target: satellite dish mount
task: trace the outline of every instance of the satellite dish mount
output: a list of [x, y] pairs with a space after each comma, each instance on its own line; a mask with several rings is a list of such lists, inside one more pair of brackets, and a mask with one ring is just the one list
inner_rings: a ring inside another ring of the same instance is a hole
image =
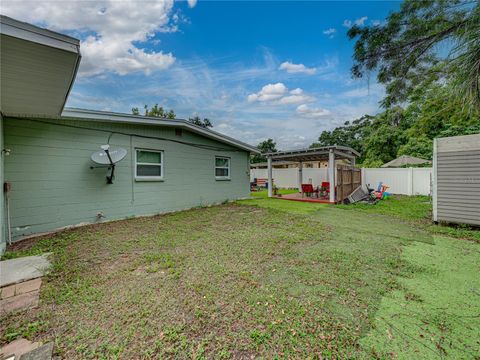
[[102, 150], [94, 153], [91, 156], [92, 161], [100, 165], [101, 166], [90, 166], [91, 169], [103, 167], [107, 167], [110, 171], [110, 174], [106, 176], [107, 184], [113, 184], [114, 175], [115, 167], [116, 163], [122, 160], [126, 156], [127, 152], [124, 148], [119, 148], [111, 149], [109, 144], [100, 146]]

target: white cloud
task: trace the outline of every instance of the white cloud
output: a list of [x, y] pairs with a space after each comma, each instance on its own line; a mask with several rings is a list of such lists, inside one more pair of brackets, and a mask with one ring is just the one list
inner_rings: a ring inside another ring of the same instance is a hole
[[267, 102], [273, 105], [287, 105], [298, 104], [302, 103], [311, 102], [315, 100], [315, 98], [309, 95], [305, 94], [301, 88], [297, 88], [292, 90], [288, 92], [287, 87], [282, 83], [277, 83], [275, 84], [270, 84], [263, 86], [259, 92], [248, 95], [247, 100], [249, 102]]
[[283, 97], [279, 99], [276, 103], [283, 105], [300, 104], [314, 101], [315, 99], [314, 97], [306, 94], [304, 94], [303, 90], [299, 88], [290, 91], [288, 95]]
[[270, 84], [263, 86], [261, 90], [257, 93], [252, 94], [248, 95], [247, 100], [250, 102], [258, 101], [262, 102], [276, 100], [282, 98], [286, 94], [288, 90], [286, 86], [282, 83], [277, 83], [275, 84]]
[[[178, 30], [175, 21], [172, 17], [173, 0], [144, 1], [140, 5], [138, 1], [128, 0], [119, 1], [111, 0], [104, 0], [96, 2], [84, 1], [26, 1], [2, 0], [2, 14], [27, 22], [40, 24], [53, 30], [63, 32], [67, 31], [82, 39], [81, 44], [82, 61], [79, 71], [81, 75], [88, 76], [97, 75], [106, 72], [113, 72], [123, 75], [133, 72], [141, 71], [148, 74], [154, 71], [167, 69], [176, 61], [172, 53], [165, 53], [161, 51], [147, 51], [138, 44], [148, 41], [158, 32], [170, 32]], [[189, 1], [189, 5], [194, 2]]]
[[327, 115], [330, 115], [330, 111], [326, 109], [320, 108], [312, 108], [305, 104], [303, 104], [298, 106], [296, 110], [299, 115], [304, 116], [310, 118], [316, 118], [323, 117]]
[[329, 38], [333, 38], [336, 32], [336, 29], [334, 28], [330, 28], [323, 31], [324, 36], [325, 35], [329, 37]]
[[197, 0], [187, 0], [188, 4], [188, 5], [190, 8], [194, 8], [196, 6], [197, 2]]
[[363, 26], [368, 18], [367, 16], [364, 16], [357, 19], [355, 19], [352, 23], [352, 20], [346, 19], [345, 20], [344, 19], [343, 26], [349, 28], [354, 24], [358, 26]]
[[303, 73], [308, 75], [312, 75], [316, 73], [316, 69], [314, 68], [309, 68], [307, 67], [303, 64], [295, 64], [287, 61], [285, 62], [284, 62], [280, 65], [279, 70], [284, 70], [288, 72], [289, 73]]
[[360, 18], [355, 20], [355, 24], [359, 26], [363, 26], [365, 22], [368, 18], [367, 16], [364, 16]]

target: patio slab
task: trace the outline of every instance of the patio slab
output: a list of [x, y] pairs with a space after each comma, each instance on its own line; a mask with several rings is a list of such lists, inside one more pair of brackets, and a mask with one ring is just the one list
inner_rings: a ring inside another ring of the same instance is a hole
[[22, 282], [41, 277], [51, 265], [48, 259], [49, 253], [37, 256], [31, 256], [1, 261], [0, 262], [0, 287], [5, 287], [5, 286]]

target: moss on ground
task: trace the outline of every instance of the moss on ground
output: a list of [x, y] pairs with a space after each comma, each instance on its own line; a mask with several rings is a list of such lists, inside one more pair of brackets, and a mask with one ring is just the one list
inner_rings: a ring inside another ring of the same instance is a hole
[[445, 237], [435, 236], [433, 245], [417, 243], [406, 246], [402, 254], [402, 260], [420, 269], [410, 276], [400, 279], [401, 288], [385, 296], [375, 317], [374, 327], [360, 342], [363, 348], [380, 357], [393, 357], [399, 359], [434, 359], [439, 358], [462, 359], [475, 359], [480, 357], [480, 275], [480, 249], [478, 244]]

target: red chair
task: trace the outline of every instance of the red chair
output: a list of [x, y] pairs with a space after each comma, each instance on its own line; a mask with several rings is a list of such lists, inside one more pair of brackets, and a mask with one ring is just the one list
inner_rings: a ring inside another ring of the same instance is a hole
[[320, 187], [323, 188], [327, 189], [325, 190], [327, 193], [328, 195], [330, 192], [330, 183], [328, 182], [322, 182]]
[[318, 189], [314, 189], [312, 184], [301, 184], [302, 192], [302, 197], [303, 195], [304, 194], [308, 194], [306, 195], [311, 197], [314, 194], [316, 194], [318, 198]]
[[330, 193], [330, 183], [328, 182], [322, 182], [320, 187], [321, 189], [325, 189], [322, 195], [323, 195], [323, 198], [328, 198]]

